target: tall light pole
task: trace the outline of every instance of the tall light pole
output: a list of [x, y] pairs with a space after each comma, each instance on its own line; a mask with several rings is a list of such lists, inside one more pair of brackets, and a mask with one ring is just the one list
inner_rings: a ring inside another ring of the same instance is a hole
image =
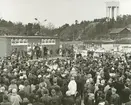
[[[41, 29], [41, 22], [37, 19], [39, 18], [35, 18], [35, 21], [37, 21], [40, 27], [39, 32], [40, 35]], [[43, 21], [46, 22], [48, 20], [46, 19]]]
[[38, 23], [40, 27], [39, 31], [39, 35], [41, 31], [41, 27], [40, 22], [36, 17], [35, 19]]
[[[37, 21], [40, 27], [39, 31], [39, 35], [41, 31], [41, 22], [37, 19], [39, 18], [35, 18], [35, 21]], [[43, 45], [41, 51], [42, 49], [42, 58], [44, 55], [43, 56], [44, 51], [43, 48], [45, 47]], [[46, 22], [48, 20], [46, 19], [43, 21]]]

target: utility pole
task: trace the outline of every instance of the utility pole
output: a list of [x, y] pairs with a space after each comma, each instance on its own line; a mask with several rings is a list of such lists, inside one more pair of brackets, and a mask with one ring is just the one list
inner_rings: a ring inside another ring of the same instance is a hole
[[[35, 18], [35, 19], [38, 23], [40, 27], [39, 31], [39, 35], [41, 31], [41, 22], [37, 19], [39, 18]], [[43, 21], [46, 22], [48, 20], [46, 19]]]
[[39, 31], [39, 35], [41, 31], [41, 27], [40, 22], [36, 17], [35, 19], [38, 23], [39, 27], [40, 25]]

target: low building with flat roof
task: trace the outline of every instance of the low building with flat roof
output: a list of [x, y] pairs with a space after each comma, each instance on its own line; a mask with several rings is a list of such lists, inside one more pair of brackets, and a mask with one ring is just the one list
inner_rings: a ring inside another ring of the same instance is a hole
[[0, 36], [0, 49], [1, 49], [0, 53], [0, 57], [3, 57], [11, 54], [13, 50], [17, 48], [17, 50], [22, 50], [27, 51], [31, 49], [34, 49], [35, 47], [35, 46], [39, 45], [42, 51], [43, 51], [43, 50], [45, 46], [48, 50], [52, 50], [54, 56], [55, 54], [56, 56], [56, 53], [59, 48], [60, 41], [58, 37], [54, 36], [13, 36], [9, 35], [11, 36]]

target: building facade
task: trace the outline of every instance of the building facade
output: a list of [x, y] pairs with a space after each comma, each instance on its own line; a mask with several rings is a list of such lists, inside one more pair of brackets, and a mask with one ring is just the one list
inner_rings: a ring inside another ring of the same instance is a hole
[[54, 56], [55, 54], [56, 56], [56, 53], [59, 48], [59, 46], [60, 42], [58, 37], [44, 36], [1, 36], [0, 39], [0, 49], [1, 47], [0, 57], [3, 57], [11, 54], [14, 49], [17, 49], [18, 51], [22, 50], [24, 51], [28, 51], [35, 48], [35, 46], [39, 46], [41, 49], [42, 52], [45, 46], [48, 50], [52, 50]]
[[108, 34], [110, 34], [110, 38], [114, 40], [118, 39], [131, 37], [131, 29], [129, 28], [118, 28], [116, 29], [112, 29], [110, 33]]

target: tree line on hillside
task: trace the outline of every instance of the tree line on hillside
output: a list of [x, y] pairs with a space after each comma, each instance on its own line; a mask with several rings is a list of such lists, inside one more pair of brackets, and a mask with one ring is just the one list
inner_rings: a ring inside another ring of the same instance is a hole
[[108, 36], [109, 31], [113, 28], [122, 28], [130, 24], [131, 24], [131, 15], [124, 15], [122, 16], [118, 16], [116, 21], [113, 19], [112, 19], [109, 21], [107, 21], [107, 18], [95, 19], [92, 21], [83, 21], [79, 22], [76, 19], [72, 25], [67, 24], [67, 23], [62, 26], [58, 28], [52, 28], [52, 27], [51, 23], [49, 27], [41, 26], [37, 23], [29, 23], [25, 25], [24, 25], [20, 22], [16, 23], [10, 22], [12, 21], [7, 21], [3, 19], [0, 19], [0, 35], [30, 35], [28, 36], [37, 35], [44, 35], [49, 36], [56, 35], [62, 40], [79, 40], [94, 39], [107, 38]]
[[60, 39], [63, 40], [84, 40], [99, 39], [103, 38], [105, 39], [109, 38], [109, 35], [108, 34], [111, 29], [116, 28], [123, 28], [130, 24], [131, 24], [131, 15], [122, 15], [117, 17], [117, 21], [116, 21], [113, 19], [112, 18], [109, 22], [107, 19], [108, 18], [95, 19], [92, 21], [81, 21], [80, 23], [76, 20], [74, 24], [71, 25], [67, 24], [67, 23], [60, 27], [53, 30], [54, 33], [59, 35]]
[[29, 23], [25, 25], [21, 23], [23, 22], [16, 22], [16, 23], [9, 21], [3, 20], [5, 19], [0, 19], [0, 35], [26, 35], [30, 36], [37, 35], [51, 35], [52, 33], [53, 25], [51, 25], [51, 22], [47, 27], [43, 26], [39, 26], [41, 25], [38, 23]]

